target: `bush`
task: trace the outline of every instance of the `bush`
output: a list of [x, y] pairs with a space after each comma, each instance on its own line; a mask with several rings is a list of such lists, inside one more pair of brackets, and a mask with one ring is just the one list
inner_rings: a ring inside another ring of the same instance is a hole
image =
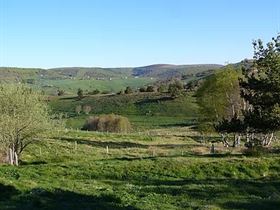
[[125, 94], [129, 94], [133, 93], [133, 91], [131, 87], [127, 87], [125, 91]]
[[144, 87], [142, 87], [138, 90], [141, 92], [146, 92], [146, 88]]
[[82, 108], [84, 113], [88, 115], [91, 111], [92, 109], [90, 105], [84, 105]]
[[148, 92], [155, 92], [155, 88], [152, 86], [148, 86], [146, 90]]
[[91, 116], [91, 117], [88, 118], [83, 127], [82, 130], [96, 131], [105, 132], [110, 132], [125, 133], [130, 131], [131, 129], [131, 125], [128, 119], [128, 118], [118, 115], [112, 114], [108, 114], [110, 115], [103, 115], [96, 117]]

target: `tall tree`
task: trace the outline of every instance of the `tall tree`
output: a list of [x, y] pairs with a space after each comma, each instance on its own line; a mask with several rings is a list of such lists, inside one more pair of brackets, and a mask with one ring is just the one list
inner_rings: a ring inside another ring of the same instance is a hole
[[[207, 78], [200, 87], [197, 91], [197, 100], [200, 110], [199, 126], [199, 130], [204, 133], [216, 131], [222, 134], [222, 139], [227, 147], [229, 144], [225, 137], [224, 133], [233, 133], [237, 132], [236, 128], [229, 130], [229, 125], [228, 121], [235, 118], [237, 122], [242, 114], [241, 110], [242, 108], [242, 102], [240, 96], [239, 80], [240, 72], [238, 69], [235, 69], [231, 66], [227, 66], [226, 68]], [[234, 139], [238, 138], [234, 134]]]
[[244, 123], [249, 134], [247, 141], [247, 146], [261, 145], [265, 146], [270, 144], [274, 137], [274, 132], [280, 129], [280, 35], [275, 38], [265, 46], [261, 40], [253, 41], [254, 51], [254, 64], [249, 68], [244, 68], [243, 73], [244, 77], [240, 82], [242, 97], [250, 104], [244, 112]]
[[235, 69], [229, 66], [227, 68], [207, 78], [198, 90], [197, 93], [197, 101], [199, 105], [200, 109], [201, 116], [207, 121], [211, 121], [211, 122], [215, 123], [225, 118], [229, 119], [236, 115], [240, 115], [240, 97], [239, 84], [238, 80], [240, 73]]

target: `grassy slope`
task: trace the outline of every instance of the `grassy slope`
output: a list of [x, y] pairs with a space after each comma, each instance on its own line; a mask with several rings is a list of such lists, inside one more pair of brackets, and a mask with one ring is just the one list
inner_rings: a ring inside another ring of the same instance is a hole
[[[23, 157], [24, 165], [17, 168], [8, 166], [0, 166], [0, 209], [109, 209], [215, 209], [278, 209], [280, 202], [280, 160], [279, 153], [267, 155], [261, 158], [247, 157], [240, 155], [238, 150], [234, 151], [229, 155], [223, 151], [224, 155], [209, 156], [209, 145], [199, 143], [191, 139], [192, 135], [197, 135], [184, 127], [177, 130], [170, 129], [138, 134], [121, 135], [71, 131], [67, 133], [63, 133], [60, 138], [46, 141], [29, 146]], [[106, 146], [109, 146], [109, 154], [106, 153]], [[74, 143], [77, 142], [77, 149]], [[172, 135], [177, 133], [182, 135]]]
[[91, 115], [108, 114], [113, 113], [123, 115], [128, 117], [136, 129], [155, 127], [162, 127], [186, 125], [191, 123], [195, 119], [197, 108], [193, 97], [189, 96], [178, 98], [174, 100], [166, 94], [152, 93], [145, 93], [143, 94], [117, 95], [111, 96], [95, 96], [87, 97], [79, 101], [75, 98], [57, 98], [51, 101], [50, 104], [54, 111], [58, 113], [67, 113], [67, 115], [71, 117], [67, 123], [69, 127], [76, 128], [81, 128], [87, 117], [86, 115], [77, 116], [75, 112], [76, 105], [90, 105], [92, 109]]
[[154, 81], [148, 78], [139, 78], [137, 79], [133, 78], [130, 78], [126, 79], [112, 79], [111, 81], [107, 80], [73, 80], [69, 79], [57, 80], [40, 80], [39, 82], [39, 86], [52, 86], [48, 88], [44, 88], [44, 90], [48, 93], [54, 93], [57, 89], [61, 89], [66, 91], [66, 93], [71, 94], [76, 94], [79, 87], [80, 89], [91, 91], [97, 89], [101, 91], [107, 91], [115, 93], [120, 92], [118, 91], [123, 90], [128, 86], [129, 86], [135, 89], [144, 86], [153, 82]]

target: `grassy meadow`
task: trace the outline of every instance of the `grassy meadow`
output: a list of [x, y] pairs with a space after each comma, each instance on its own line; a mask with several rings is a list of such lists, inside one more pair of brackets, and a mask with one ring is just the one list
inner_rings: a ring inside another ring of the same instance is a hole
[[[280, 203], [280, 145], [274, 144], [270, 151], [260, 156], [245, 155], [242, 148], [226, 148], [220, 143], [215, 144], [215, 154], [210, 154], [211, 141], [215, 136], [203, 138], [194, 128], [196, 122], [197, 108], [194, 98], [190, 95], [174, 99], [165, 94], [151, 93], [129, 95], [88, 96], [79, 101], [74, 97], [55, 97], [50, 100], [50, 106], [55, 113], [63, 113], [67, 115], [66, 123], [68, 128], [53, 138], [37, 142], [28, 146], [22, 157], [22, 164], [18, 167], [4, 165], [0, 166], [0, 209], [68, 209], [138, 209], [149, 210], [160, 209], [164, 210], [195, 209], [279, 209]], [[115, 113], [127, 116], [133, 125], [133, 132], [125, 134], [106, 133], [83, 131], [79, 130], [88, 116], [84, 114], [77, 115], [74, 108], [78, 105], [90, 105], [93, 109], [89, 115], [98, 115], [106, 113]]]
[[23, 163], [20, 167], [0, 166], [0, 209], [152, 209], [279, 209], [280, 201], [280, 163], [279, 148], [261, 157], [252, 157], [243, 155], [240, 148], [225, 150], [221, 144], [216, 145], [217, 154], [210, 155], [210, 144], [196, 138], [198, 134], [186, 127], [176, 128], [154, 129], [140, 133], [122, 134], [113, 134], [93, 132], [86, 132], [69, 130], [62, 133], [56, 138], [39, 142], [29, 146], [23, 157]]

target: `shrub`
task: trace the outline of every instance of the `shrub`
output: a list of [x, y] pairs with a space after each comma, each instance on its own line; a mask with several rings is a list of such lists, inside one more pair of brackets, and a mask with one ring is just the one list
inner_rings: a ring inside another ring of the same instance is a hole
[[83, 111], [85, 114], [89, 114], [90, 113], [92, 109], [90, 105], [84, 105], [82, 109], [83, 109]]
[[130, 131], [131, 129], [131, 125], [128, 119], [128, 118], [118, 115], [112, 114], [108, 114], [110, 115], [103, 115], [95, 117], [92, 116], [88, 118], [83, 127], [82, 130], [96, 131], [105, 132], [110, 132], [125, 133]]
[[132, 88], [128, 86], [125, 91], [125, 94], [129, 94], [133, 93], [133, 92]]
[[148, 86], [146, 91], [149, 92], [155, 92], [155, 88], [152, 86]]
[[78, 115], [80, 114], [82, 110], [82, 106], [81, 105], [77, 105], [79, 106], [76, 106], [75, 111]]
[[80, 87], [77, 92], [78, 99], [82, 99], [84, 95], [83, 96], [83, 91]]
[[142, 87], [138, 90], [141, 92], [146, 92], [146, 88], [144, 87]]
[[65, 91], [64, 90], [58, 89], [57, 92], [58, 97], [59, 96], [63, 96], [65, 93]]

